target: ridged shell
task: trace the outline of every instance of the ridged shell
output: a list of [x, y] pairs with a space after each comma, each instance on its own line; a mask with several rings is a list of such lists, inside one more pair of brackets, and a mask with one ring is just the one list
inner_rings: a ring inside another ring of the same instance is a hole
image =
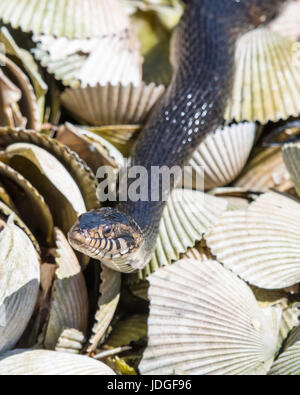
[[225, 114], [226, 121], [230, 122], [234, 120], [237, 122], [248, 121], [250, 122], [257, 121], [265, 125], [268, 121], [276, 121], [299, 115], [300, 111], [300, 69], [293, 61], [293, 43], [277, 33], [272, 32], [265, 28], [261, 28], [252, 31], [241, 37], [237, 45], [236, 56], [236, 70], [235, 79], [232, 96]]
[[208, 232], [218, 221], [227, 208], [227, 203], [225, 200], [208, 195], [198, 191], [175, 189], [168, 201], [162, 217], [156, 248], [151, 261], [143, 270], [138, 273], [138, 277], [142, 280], [159, 268], [179, 259], [180, 255], [184, 253], [202, 239], [204, 234]]
[[97, 198], [97, 179], [91, 170], [81, 158], [67, 147], [56, 140], [51, 138], [46, 135], [29, 130], [14, 129], [6, 128], [0, 128], [0, 146], [2, 149], [7, 147], [11, 144], [19, 142], [34, 144], [46, 150], [51, 154], [56, 157], [69, 172], [76, 182], [80, 189], [82, 195], [84, 199], [87, 210], [91, 210], [99, 207], [99, 202]]
[[265, 192], [273, 188], [282, 192], [290, 190], [293, 186], [289, 173], [283, 160], [282, 153], [280, 148], [268, 148], [266, 149], [261, 149], [255, 150], [251, 159], [234, 185], [237, 187], [244, 188], [248, 190]]
[[40, 130], [41, 124], [39, 109], [37, 101], [33, 87], [27, 76], [23, 72], [16, 64], [6, 57], [0, 54], [0, 63], [6, 65], [2, 69], [7, 77], [21, 90], [22, 94], [19, 104], [22, 114], [27, 120], [25, 127], [30, 128], [36, 130]]
[[147, 337], [147, 315], [135, 315], [125, 319], [127, 320], [120, 321], [114, 325], [112, 332], [106, 343], [108, 345], [112, 347], [118, 347], [128, 345], [132, 342], [137, 342], [142, 339]]
[[0, 336], [0, 354], [14, 347], [22, 335], [31, 317], [34, 310], [38, 295], [40, 280], [40, 264], [38, 255], [31, 241], [25, 233], [17, 226], [14, 223], [13, 217], [10, 217], [6, 225], [0, 232]]
[[270, 192], [261, 196], [249, 207], [248, 211], [226, 212], [220, 221], [205, 238], [208, 246], [220, 262], [251, 284], [266, 289], [279, 289], [291, 286], [300, 282], [300, 204], [294, 200], [275, 192]]
[[75, 254], [61, 231], [57, 229], [55, 230], [56, 246], [56, 257], [55, 261], [57, 266], [56, 274], [56, 278], [53, 285], [50, 310], [45, 335], [44, 345], [48, 349], [54, 349], [61, 334], [65, 328], [73, 328], [85, 333], [87, 329], [89, 308], [88, 295], [85, 280], [79, 263]]
[[260, 309], [249, 287], [242, 281], [215, 261], [208, 261], [182, 260], [173, 265], [159, 270], [149, 277], [150, 313], [148, 323], [148, 346], [144, 353], [139, 369], [142, 374], [172, 374], [177, 371], [183, 371], [187, 374], [215, 375], [220, 374], [265, 374], [268, 370], [276, 351], [277, 338], [274, 334], [266, 318]]
[[5, 151], [6, 156], [9, 160], [10, 165], [19, 172], [38, 189], [40, 193], [44, 196], [53, 216], [54, 222], [58, 226], [67, 234], [70, 228], [76, 221], [78, 216], [86, 212], [85, 204], [79, 188], [65, 167], [52, 155], [44, 149], [33, 144], [23, 143], [16, 143], [8, 146]]
[[85, 338], [84, 334], [79, 331], [75, 329], [65, 329], [61, 334], [56, 345], [55, 350], [55, 351], [60, 352], [64, 352], [74, 354], [79, 354], [82, 349], [85, 342]]
[[74, 376], [79, 375], [114, 375], [115, 373], [107, 365], [86, 356], [43, 350], [16, 350], [0, 356], [0, 375], [70, 375]]
[[279, 356], [279, 357], [274, 363], [268, 375], [300, 375], [300, 332], [298, 327], [290, 336], [285, 347], [283, 352]]
[[[17, 207], [18, 213], [26, 225], [30, 228], [32, 232], [39, 241], [46, 242], [51, 246], [53, 229], [53, 218], [49, 208], [44, 199], [33, 185], [19, 173], [9, 166], [1, 162], [0, 163], [0, 175], [1, 181], [12, 198], [15, 206]], [[28, 207], [34, 210], [35, 214], [33, 217], [31, 210], [28, 210]]]
[[98, 309], [95, 315], [95, 323], [93, 327], [93, 334], [89, 341], [90, 345], [88, 351], [89, 352], [95, 351], [99, 343], [103, 338], [112, 320], [119, 302], [121, 289], [121, 274], [106, 267], [102, 265], [101, 281], [100, 290], [99, 289], [100, 294], [98, 302]]
[[25, 126], [27, 121], [22, 115], [19, 108], [18, 103], [22, 96], [21, 90], [15, 85], [5, 75], [0, 68], [0, 89], [2, 100], [0, 112], [0, 126], [20, 127]]
[[[194, 153], [189, 165], [193, 167], [193, 173], [190, 173], [192, 179], [193, 175], [202, 180], [204, 175], [204, 189], [209, 189], [230, 184], [240, 173], [244, 167], [247, 161], [255, 141], [256, 127], [255, 123], [243, 123], [239, 124], [233, 124], [232, 126], [218, 129], [214, 132], [209, 134], [199, 146]], [[195, 181], [191, 185], [185, 182], [185, 187], [196, 187]]]
[[284, 162], [290, 174], [292, 181], [299, 196], [300, 196], [300, 144], [298, 143], [296, 144], [288, 144], [283, 147], [282, 152]]
[[277, 32], [291, 40], [298, 41], [300, 37], [300, 4], [299, 0], [295, 0], [293, 1], [289, 1], [278, 17], [268, 26], [273, 31]]
[[126, 85], [130, 83], [137, 85], [142, 81], [142, 67], [143, 59], [140, 54], [140, 47], [138, 41], [131, 31], [125, 31], [124, 33], [114, 36], [81, 40], [69, 40], [65, 38], [61, 38], [57, 39], [50, 36], [41, 36], [34, 38], [39, 41], [36, 48], [32, 50], [35, 57], [48, 72], [54, 75], [57, 80], [61, 80], [65, 85], [74, 86], [79, 85], [83, 87], [88, 85], [93, 86], [98, 83], [102, 85], [109, 83], [114, 85], [120, 83]]
[[10, 23], [13, 28], [19, 28], [26, 32], [32, 32], [36, 34], [48, 34], [60, 37], [77, 38], [84, 38], [116, 34], [129, 27], [129, 21], [127, 16], [120, 6], [118, 0], [87, 0], [83, 2], [74, 0], [61, 0], [58, 2], [55, 0], [19, 0], [2, 0], [0, 6], [0, 17], [5, 24]]
[[102, 125], [125, 124], [141, 124], [145, 121], [149, 113], [164, 91], [164, 86], [155, 86], [155, 84], [146, 85], [143, 83], [137, 87], [132, 84], [125, 86], [119, 84], [114, 86], [110, 84], [103, 86], [98, 84], [94, 87], [90, 87], [73, 89], [68, 89], [62, 94], [61, 99], [62, 103], [71, 114], [81, 122], [96, 126]]

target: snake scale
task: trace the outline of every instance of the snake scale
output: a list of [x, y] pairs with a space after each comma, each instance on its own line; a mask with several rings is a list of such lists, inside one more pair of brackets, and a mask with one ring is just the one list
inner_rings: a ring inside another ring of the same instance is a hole
[[[186, 0], [186, 9], [173, 38], [171, 60], [173, 68], [173, 76], [170, 86], [151, 114], [145, 127], [133, 149], [131, 157], [131, 166], [143, 166], [151, 175], [151, 166], [184, 166], [192, 156], [194, 151], [208, 133], [215, 130], [222, 124], [227, 101], [232, 88], [234, 72], [234, 56], [236, 40], [243, 34], [272, 19], [277, 13], [284, 0]], [[115, 208], [103, 208], [83, 214], [69, 232], [69, 241], [75, 249], [96, 259], [112, 269], [128, 273], [143, 268], [149, 261], [155, 246], [165, 202], [162, 195], [160, 201], [151, 201], [150, 192], [148, 201], [120, 201]], [[167, 193], [171, 192], [174, 181]], [[150, 190], [151, 176], [148, 180]]]

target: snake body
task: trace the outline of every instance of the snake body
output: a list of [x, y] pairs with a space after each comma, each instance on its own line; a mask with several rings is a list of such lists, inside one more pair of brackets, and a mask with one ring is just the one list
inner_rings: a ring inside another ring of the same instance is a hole
[[[152, 113], [132, 152], [131, 166], [143, 166], [150, 176], [152, 166], [182, 167], [189, 161], [194, 151], [208, 133], [214, 130], [222, 124], [228, 97], [231, 92], [234, 73], [234, 54], [236, 42], [240, 35], [271, 19], [284, 0], [187, 0], [186, 10], [176, 31], [172, 46], [173, 79], [167, 91]], [[143, 268], [150, 260], [156, 241], [166, 199], [162, 195], [160, 201], [151, 201], [150, 195], [151, 187], [151, 176], [148, 177], [149, 195], [147, 201], [131, 201], [119, 202], [116, 208], [104, 208], [87, 213], [80, 217], [69, 233], [69, 241], [74, 248], [92, 257], [100, 260], [110, 268], [124, 272], [131, 272]], [[175, 181], [166, 193], [170, 193]]]

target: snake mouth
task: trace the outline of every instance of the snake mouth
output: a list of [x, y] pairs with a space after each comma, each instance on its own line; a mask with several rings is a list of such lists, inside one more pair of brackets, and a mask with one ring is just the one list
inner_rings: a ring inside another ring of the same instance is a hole
[[104, 208], [104, 209], [92, 211], [81, 216], [71, 229], [68, 235], [69, 242], [74, 249], [82, 253], [91, 257], [102, 261], [125, 260], [133, 255], [140, 248], [143, 243], [143, 239], [141, 231], [135, 222], [127, 217], [125, 219], [125, 214], [117, 212], [116, 210]]

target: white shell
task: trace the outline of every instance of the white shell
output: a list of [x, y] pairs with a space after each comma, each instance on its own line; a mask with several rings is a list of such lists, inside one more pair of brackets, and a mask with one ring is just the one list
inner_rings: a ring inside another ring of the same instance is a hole
[[61, 334], [58, 340], [58, 342], [55, 348], [55, 351], [60, 352], [65, 352], [73, 354], [79, 354], [82, 349], [85, 342], [85, 338], [84, 334], [79, 331], [75, 329], [65, 329]]
[[220, 221], [206, 237], [207, 245], [220, 262], [240, 276], [246, 281], [255, 286], [267, 289], [279, 289], [291, 286], [300, 282], [300, 204], [294, 200], [275, 192], [269, 192], [258, 198], [256, 202], [252, 203], [247, 211], [226, 212]]
[[149, 113], [164, 91], [164, 86], [155, 86], [155, 84], [146, 85], [143, 83], [137, 87], [132, 84], [125, 86], [119, 84], [114, 86], [110, 84], [102, 86], [98, 83], [95, 87], [91, 87], [72, 89], [67, 89], [61, 96], [62, 104], [72, 113], [75, 118], [94, 126], [120, 124], [137, 124], [144, 123]]
[[249, 287], [242, 281], [215, 261], [208, 261], [182, 260], [170, 266], [159, 270], [149, 277], [150, 314], [148, 322], [148, 333], [149, 341], [138, 370], [143, 374], [172, 374], [177, 371], [184, 371], [188, 374], [206, 375], [245, 374], [265, 374], [268, 370], [276, 351], [277, 338], [262, 311], [259, 307]]
[[275, 20], [271, 22], [269, 26], [268, 26], [270, 30], [277, 32], [286, 37], [294, 41], [298, 41], [300, 37], [300, 0], [286, 1], [286, 5], [280, 14]]
[[103, 363], [82, 355], [74, 355], [66, 353], [42, 350], [16, 350], [0, 356], [0, 375], [70, 375], [74, 376], [79, 375], [114, 375], [113, 370]]
[[17, 226], [13, 224], [13, 215], [9, 219], [7, 224], [0, 233], [0, 354], [14, 347], [21, 337], [27, 326], [34, 310], [37, 300], [40, 281], [40, 265], [39, 258], [31, 241], [25, 233]]

